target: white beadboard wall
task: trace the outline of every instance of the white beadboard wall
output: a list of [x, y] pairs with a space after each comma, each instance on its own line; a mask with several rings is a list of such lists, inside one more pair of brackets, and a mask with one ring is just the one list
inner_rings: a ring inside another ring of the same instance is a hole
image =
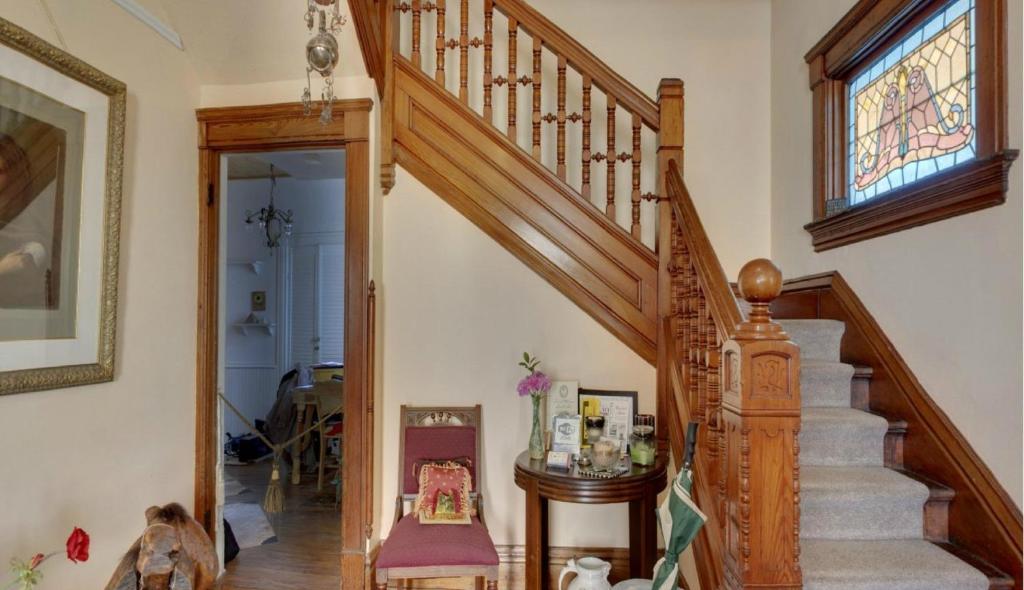
[[[239, 410], [250, 419], [256, 418], [263, 419], [273, 405], [279, 380], [277, 366], [227, 366], [225, 372], [226, 395]], [[236, 436], [246, 432], [247, 428], [232, 411], [226, 409], [224, 416], [224, 431]]]

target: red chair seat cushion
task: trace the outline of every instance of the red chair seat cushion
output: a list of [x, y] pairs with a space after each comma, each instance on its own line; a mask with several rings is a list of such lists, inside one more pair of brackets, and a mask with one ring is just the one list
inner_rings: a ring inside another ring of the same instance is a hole
[[325, 436], [330, 437], [335, 437], [343, 435], [343, 422], [337, 422], [332, 424], [327, 424], [325, 427]]
[[377, 561], [377, 568], [441, 566], [498, 566], [499, 559], [492, 541], [486, 529], [475, 516], [469, 525], [456, 525], [420, 524], [415, 515], [407, 513], [392, 530], [381, 548]]

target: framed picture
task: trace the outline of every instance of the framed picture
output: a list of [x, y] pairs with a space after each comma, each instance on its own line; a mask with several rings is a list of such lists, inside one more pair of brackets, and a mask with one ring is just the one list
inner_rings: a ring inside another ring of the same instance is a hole
[[564, 452], [570, 455], [579, 455], [580, 451], [581, 437], [581, 417], [578, 415], [564, 415], [558, 416], [553, 419], [552, 441], [551, 450], [557, 452]]
[[125, 118], [126, 85], [5, 20], [0, 18], [0, 395], [107, 381], [113, 379], [117, 296], [118, 249]]
[[579, 386], [578, 381], [553, 381], [552, 386], [547, 397], [547, 415], [548, 427], [552, 426], [554, 418], [560, 415], [574, 415], [578, 413], [578, 392]]
[[266, 291], [251, 291], [251, 311], [266, 311]]
[[627, 450], [632, 428], [633, 418], [637, 411], [637, 403], [638, 393], [634, 391], [614, 391], [579, 389], [579, 412], [583, 417], [602, 414], [605, 418], [604, 436], [619, 439], [622, 450]]

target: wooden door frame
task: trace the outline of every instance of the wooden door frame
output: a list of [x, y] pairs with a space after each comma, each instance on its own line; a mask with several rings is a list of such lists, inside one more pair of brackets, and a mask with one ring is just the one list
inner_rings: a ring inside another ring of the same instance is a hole
[[198, 308], [196, 372], [196, 456], [194, 513], [209, 533], [213, 533], [216, 498], [216, 459], [221, 446], [217, 436], [218, 320], [219, 259], [220, 159], [226, 153], [317, 148], [342, 148], [346, 150], [345, 239], [345, 353], [344, 412], [346, 416], [343, 445], [342, 506], [340, 510], [342, 582], [345, 589], [363, 589], [371, 511], [372, 451], [372, 400], [370, 390], [373, 363], [372, 288], [369, 275], [369, 208], [370, 188], [369, 115], [373, 102], [369, 99], [335, 101], [333, 123], [320, 125], [317, 115], [305, 116], [301, 103], [197, 109], [199, 166]]

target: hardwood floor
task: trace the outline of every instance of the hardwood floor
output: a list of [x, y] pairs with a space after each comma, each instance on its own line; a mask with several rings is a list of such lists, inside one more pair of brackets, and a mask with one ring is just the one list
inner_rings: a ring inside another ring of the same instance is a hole
[[[333, 502], [323, 504], [316, 501], [316, 474], [303, 474], [302, 482], [298, 487], [285, 482], [285, 511], [271, 519], [277, 536], [277, 542], [253, 548], [243, 549], [235, 560], [228, 564], [220, 588], [224, 590], [292, 590], [298, 588], [313, 590], [335, 590], [341, 587], [341, 513], [335, 509]], [[242, 494], [228, 498], [228, 503], [237, 501], [261, 503], [269, 480], [270, 470], [269, 462], [253, 465], [227, 467], [227, 475], [235, 478], [248, 490]]]

